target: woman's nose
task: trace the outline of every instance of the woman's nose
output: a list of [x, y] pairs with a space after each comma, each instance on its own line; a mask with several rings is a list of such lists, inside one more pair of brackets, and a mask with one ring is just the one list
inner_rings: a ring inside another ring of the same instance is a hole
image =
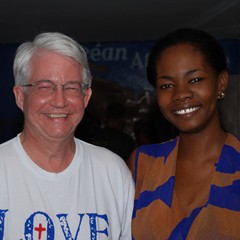
[[174, 100], [177, 101], [184, 101], [189, 98], [192, 98], [193, 96], [193, 94], [190, 88], [189, 87], [184, 85], [185, 86], [179, 86], [175, 88], [174, 95]]

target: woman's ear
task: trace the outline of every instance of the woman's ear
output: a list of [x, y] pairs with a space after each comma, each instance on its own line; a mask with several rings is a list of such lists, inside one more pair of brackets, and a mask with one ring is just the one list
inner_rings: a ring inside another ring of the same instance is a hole
[[218, 91], [219, 93], [222, 92], [224, 93], [226, 90], [228, 84], [229, 76], [228, 72], [225, 70], [221, 72], [218, 78]]
[[15, 101], [18, 107], [23, 111], [24, 101], [24, 99], [25, 97], [23, 88], [20, 86], [15, 85], [13, 88], [13, 90], [15, 97]]

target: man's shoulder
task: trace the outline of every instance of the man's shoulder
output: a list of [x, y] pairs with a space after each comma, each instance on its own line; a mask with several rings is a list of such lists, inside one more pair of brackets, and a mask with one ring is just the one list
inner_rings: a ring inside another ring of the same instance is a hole
[[100, 162], [112, 162], [115, 164], [124, 162], [122, 158], [121, 157], [110, 150], [104, 147], [98, 146], [78, 139], [76, 139], [76, 143], [77, 143], [80, 150], [80, 152], [82, 148], [87, 156], [88, 155], [92, 160]]
[[13, 147], [13, 143], [15, 142], [17, 137], [15, 137], [11, 139], [4, 142], [0, 144], [0, 152], [4, 151], [9, 149], [9, 150]]
[[5, 170], [4, 169], [3, 166], [9, 165], [13, 164], [13, 166], [15, 162], [13, 162], [17, 159], [16, 156], [16, 148], [15, 143], [16, 139], [14, 138], [0, 144], [0, 172]]
[[96, 146], [92, 144], [77, 139], [76, 141], [79, 147], [80, 151], [83, 150], [84, 152], [84, 161], [85, 159], [87, 165], [90, 166], [90, 164], [94, 172], [95, 170], [99, 173], [101, 172], [108, 176], [112, 179], [115, 179], [124, 178], [124, 181], [132, 181], [132, 176], [130, 171], [125, 162], [121, 157], [109, 150], [103, 147]]

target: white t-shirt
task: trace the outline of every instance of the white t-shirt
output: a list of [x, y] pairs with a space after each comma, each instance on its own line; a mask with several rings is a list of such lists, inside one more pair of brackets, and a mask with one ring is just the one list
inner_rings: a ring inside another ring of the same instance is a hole
[[134, 194], [134, 186], [131, 174], [125, 163], [120, 157], [106, 149], [92, 145], [75, 138], [76, 148], [76, 152], [72, 162], [63, 172], [57, 173], [51, 173], [44, 170], [37, 166], [28, 156], [21, 145], [19, 135], [18, 136], [0, 146], [0, 240], [73, 240], [131, 240], [131, 222]]

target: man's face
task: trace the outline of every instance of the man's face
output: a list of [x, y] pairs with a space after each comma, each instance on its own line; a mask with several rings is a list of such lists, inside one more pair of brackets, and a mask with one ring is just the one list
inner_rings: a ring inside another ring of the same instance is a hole
[[36, 93], [33, 87], [28, 87], [24, 90], [25, 87], [15, 86], [14, 88], [14, 92], [17, 104], [24, 113], [25, 119], [24, 133], [36, 138], [42, 138], [49, 141], [63, 141], [74, 135], [74, 132], [77, 126], [83, 117], [85, 109], [91, 96], [91, 88], [87, 89], [85, 95], [80, 94], [77, 96], [68, 96], [63, 90], [62, 86], [71, 81], [82, 82], [82, 68], [80, 64], [74, 60], [70, 58], [53, 52], [40, 50], [35, 53], [31, 60], [31, 72], [28, 81], [29, 84], [44, 80], [49, 80], [54, 83], [59, 85], [51, 95], [47, 96], [42, 96]]

